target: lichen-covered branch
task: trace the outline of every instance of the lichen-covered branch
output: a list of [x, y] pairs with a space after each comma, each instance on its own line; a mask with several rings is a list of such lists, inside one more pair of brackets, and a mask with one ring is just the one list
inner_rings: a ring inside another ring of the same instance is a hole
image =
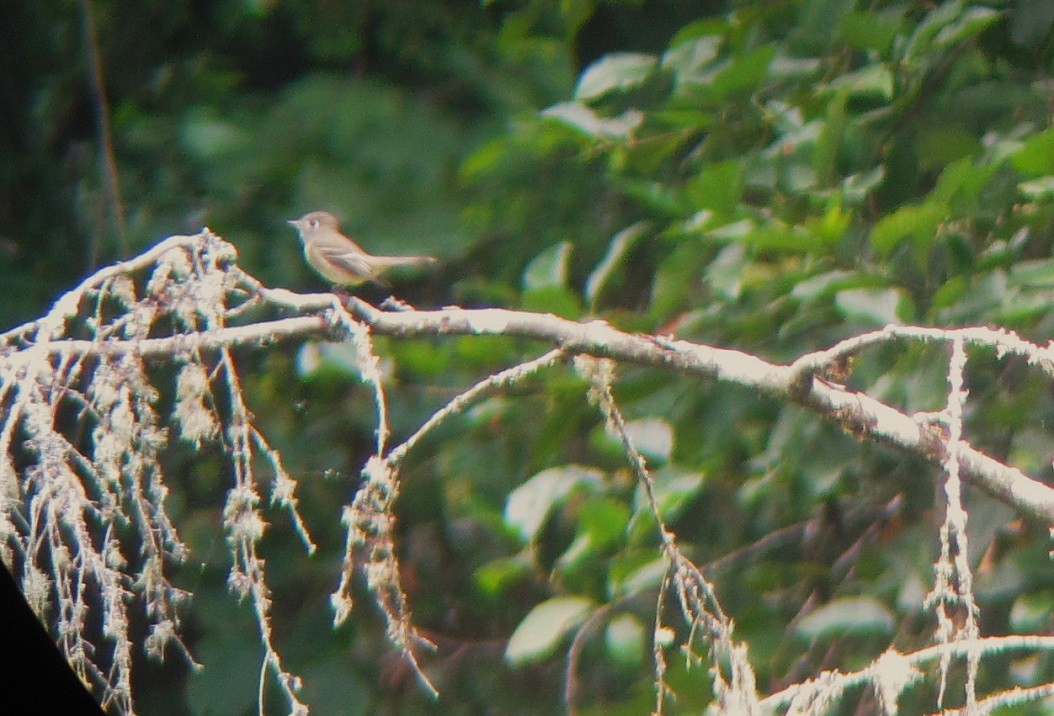
[[[969, 346], [988, 346], [1001, 355], [1019, 355], [1044, 372], [1054, 373], [1054, 350], [1002, 330], [979, 328], [945, 329], [891, 326], [781, 365], [738, 351], [660, 336], [625, 333], [600, 320], [580, 323], [548, 315], [500, 309], [381, 310], [359, 300], [267, 288], [237, 266], [233, 247], [207, 230], [198, 235], [170, 237], [136, 258], [100, 270], [60, 298], [44, 317], [0, 334], [0, 557], [21, 576], [21, 588], [41, 618], [56, 628], [60, 645], [79, 674], [118, 712], [133, 713], [129, 610], [138, 603], [150, 625], [145, 651], [160, 658], [170, 646], [194, 663], [180, 636], [179, 605], [189, 596], [169, 582], [168, 570], [188, 556], [164, 505], [168, 491], [159, 456], [169, 440], [222, 444], [230, 458], [232, 477], [223, 520], [231, 553], [230, 588], [251, 601], [265, 652], [264, 674], [276, 677], [293, 713], [304, 713], [299, 678], [285, 670], [271, 635], [271, 595], [258, 545], [268, 526], [263, 490], [270, 489], [269, 504], [289, 511], [296, 531], [310, 554], [315, 546], [297, 509], [296, 485], [246, 406], [232, 349], [316, 338], [354, 343], [360, 373], [372, 389], [377, 421], [374, 451], [363, 472], [365, 483], [342, 512], [348, 532], [344, 564], [332, 603], [338, 623], [348, 616], [356, 557], [364, 563], [367, 584], [386, 617], [390, 640], [401, 649], [425, 688], [435, 692], [417, 655], [428, 642], [417, 633], [399, 575], [393, 506], [400, 490], [398, 475], [403, 459], [425, 435], [480, 397], [572, 356], [593, 384], [593, 398], [620, 441], [645, 494], [651, 491], [647, 467], [626, 431], [611, 388], [614, 364], [626, 363], [738, 385], [768, 398], [796, 402], [863, 440], [876, 440], [924, 458], [944, 473], [948, 514], [931, 602], [945, 626], [955, 623], [948, 607], [966, 607], [966, 628], [945, 629], [935, 652], [883, 656], [859, 674], [881, 691], [887, 708], [914, 678], [914, 663], [963, 654], [968, 662], [967, 703], [982, 707], [973, 692], [978, 659], [1001, 645], [978, 639], [960, 480], [971, 483], [1029, 517], [1054, 523], [1054, 489], [976, 450], [963, 433], [963, 372]], [[543, 343], [544, 356], [487, 377], [440, 409], [409, 439], [391, 449], [385, 393], [372, 340], [373, 336], [511, 336]], [[718, 700], [745, 713], [777, 704], [823, 703], [858, 677], [833, 673], [760, 701], [744, 646], [732, 640], [732, 625], [704, 574], [682, 554], [652, 500], [668, 569], [660, 594], [659, 613], [667, 592], [674, 595], [693, 636], [706, 640]], [[952, 347], [947, 408], [939, 415], [911, 415], [831, 379], [839, 362], [866, 349], [896, 341], [943, 342]], [[152, 362], [177, 367], [171, 420], [159, 413], [159, 387], [153, 384]], [[104, 644], [92, 643], [85, 625], [90, 596], [101, 606]], [[659, 708], [666, 698], [661, 618], [656, 620], [655, 651]], [[126, 555], [117, 534], [127, 524], [135, 535], [138, 552]], [[253, 463], [270, 464], [270, 486]]]

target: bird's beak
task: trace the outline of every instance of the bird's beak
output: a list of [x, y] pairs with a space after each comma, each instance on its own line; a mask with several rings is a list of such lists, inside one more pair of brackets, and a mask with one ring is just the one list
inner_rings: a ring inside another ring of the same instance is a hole
[[299, 226], [299, 220], [287, 220], [287, 223], [293, 226], [298, 228]]

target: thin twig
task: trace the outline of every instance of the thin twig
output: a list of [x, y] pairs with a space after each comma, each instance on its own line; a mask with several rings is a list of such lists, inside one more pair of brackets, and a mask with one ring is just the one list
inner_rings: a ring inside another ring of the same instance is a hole
[[[90, 0], [81, 0], [86, 47], [90, 68], [91, 91], [95, 111], [96, 127], [99, 137], [104, 183], [111, 215], [117, 232], [118, 244], [121, 255], [127, 255], [128, 249], [125, 239], [125, 224], [118, 172], [110, 127], [110, 114], [106, 94], [101, 55], [97, 38], [97, 32], [92, 15]], [[98, 260], [98, 247], [93, 244], [92, 254], [89, 258], [90, 265], [94, 267]]]

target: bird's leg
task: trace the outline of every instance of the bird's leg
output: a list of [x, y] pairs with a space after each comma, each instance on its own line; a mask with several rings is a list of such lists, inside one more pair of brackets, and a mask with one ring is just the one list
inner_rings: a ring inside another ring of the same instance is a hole
[[334, 285], [331, 290], [331, 293], [336, 296], [340, 304], [346, 307], [351, 299], [352, 294], [346, 290], [342, 285]]
[[379, 307], [385, 310], [396, 311], [410, 311], [415, 310], [413, 306], [393, 296], [390, 296], [382, 302]]

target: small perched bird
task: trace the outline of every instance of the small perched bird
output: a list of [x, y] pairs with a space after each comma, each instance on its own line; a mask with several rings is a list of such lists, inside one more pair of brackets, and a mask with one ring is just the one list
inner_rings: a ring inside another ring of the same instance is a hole
[[388, 286], [382, 276], [394, 267], [411, 266], [426, 266], [436, 263], [436, 259], [429, 256], [374, 256], [367, 253], [356, 243], [341, 233], [337, 219], [330, 212], [316, 211], [287, 222], [297, 229], [304, 245], [304, 252], [307, 262], [323, 276], [341, 286], [355, 286], [368, 281], [383, 286]]

